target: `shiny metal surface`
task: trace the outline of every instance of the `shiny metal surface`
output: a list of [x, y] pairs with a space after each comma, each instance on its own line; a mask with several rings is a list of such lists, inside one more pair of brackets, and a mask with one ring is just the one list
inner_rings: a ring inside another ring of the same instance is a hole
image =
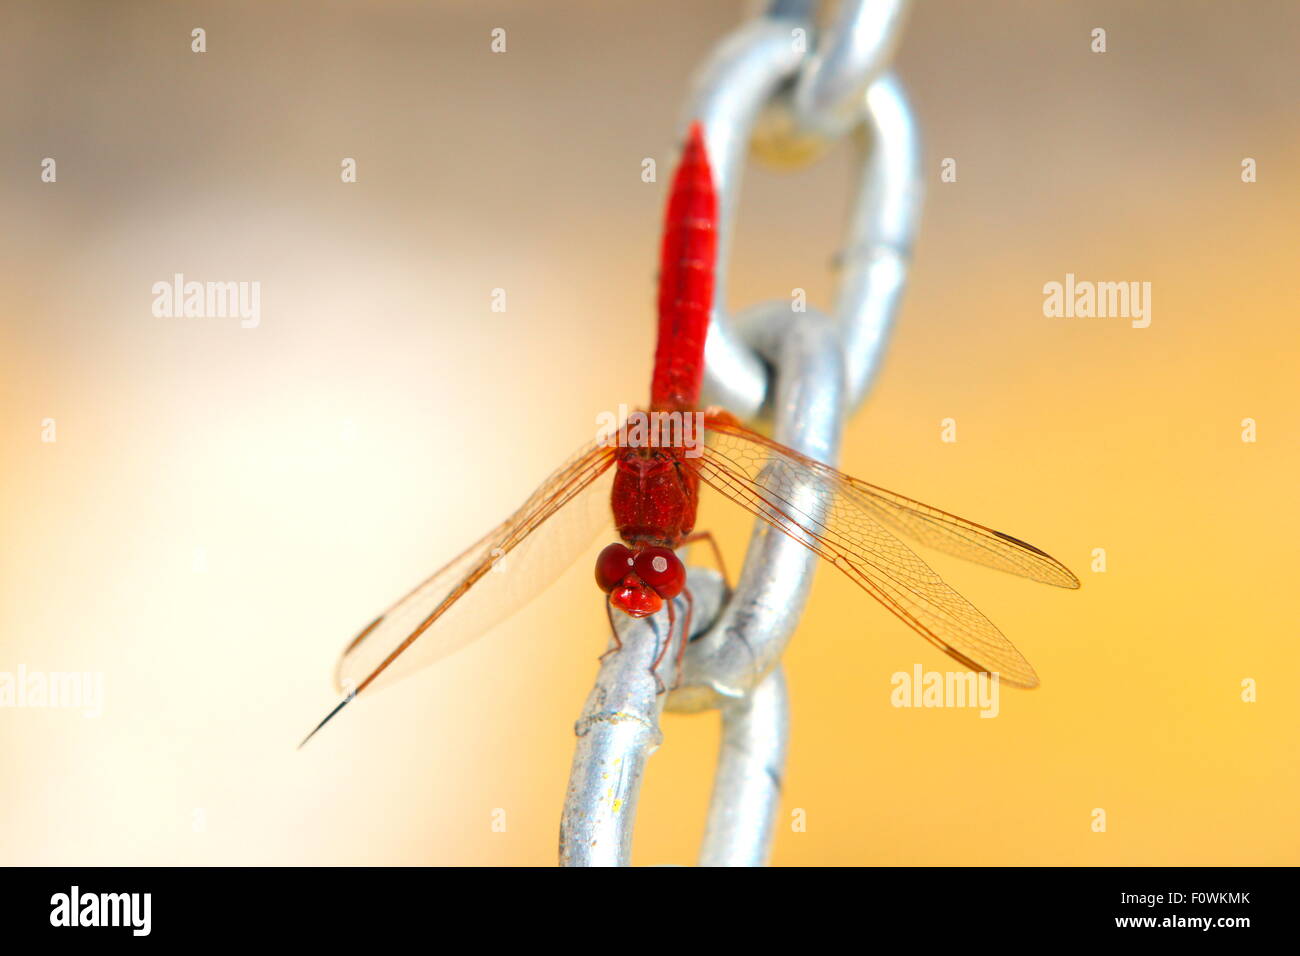
[[868, 88], [890, 61], [901, 32], [901, 25], [908, 8], [908, 0], [842, 0], [833, 23], [818, 39], [815, 50], [801, 71], [790, 99], [798, 124], [832, 139], [842, 136], [860, 122], [863, 98]]
[[[918, 134], [900, 85], [886, 70], [907, 5], [901, 0], [844, 0], [833, 25], [816, 35], [813, 0], [775, 0], [720, 43], [697, 76], [683, 114], [682, 131], [697, 119], [703, 124], [719, 199], [715, 300], [706, 348], [705, 399], [744, 419], [771, 421], [775, 440], [826, 463], [835, 463], [844, 419], [861, 403], [877, 372], [906, 278], [922, 193]], [[660, 744], [659, 713], [720, 710], [724, 728], [700, 863], [707, 866], [763, 866], [770, 854], [779, 804], [788, 733], [788, 698], [779, 660], [800, 620], [818, 558], [807, 548], [758, 519], [735, 591], [727, 596], [716, 573], [690, 569], [696, 608], [679, 682], [670, 647], [658, 671], [669, 694], [661, 694], [650, 669], [668, 624], [666, 612], [639, 622], [621, 616], [617, 626], [624, 648], [606, 657], [582, 717], [561, 830], [561, 865], [627, 865], [630, 856], [637, 797], [647, 758]], [[840, 275], [834, 312], [793, 312], [788, 300], [760, 304], [733, 316], [727, 305], [727, 270], [744, 163], [754, 145], [784, 166], [811, 162], [833, 141], [852, 132], [860, 153], [856, 198], [839, 254]]]
[[682, 131], [697, 119], [703, 124], [718, 197], [718, 229], [713, 311], [706, 347], [705, 402], [723, 406], [745, 420], [757, 416], [767, 397], [769, 374], [757, 355], [739, 339], [727, 308], [728, 270], [735, 216], [739, 201], [741, 179], [756, 118], [784, 80], [791, 77], [805, 56], [790, 39], [794, 20], [763, 18], [745, 24], [720, 44], [695, 79], [682, 116]]
[[923, 196], [920, 143], [917, 128], [901, 86], [892, 75], [884, 75], [870, 86], [865, 97], [866, 128], [859, 132], [857, 146], [863, 157], [858, 196], [841, 256], [841, 272], [834, 311], [843, 337], [848, 409], [859, 408], [877, 372], [905, 284]]
[[[667, 696], [662, 691], [677, 679], [677, 658], [686, 603], [681, 596], [676, 601], [676, 626], [670, 635], [666, 611], [649, 618], [633, 619], [620, 613], [614, 617], [621, 650], [611, 636], [609, 652], [603, 657], [596, 681], [575, 727], [577, 741], [561, 823], [559, 853], [561, 866], [624, 866], [630, 862], [633, 828], [645, 763], [662, 741], [658, 720]], [[691, 568], [687, 574], [694, 601], [693, 623], [702, 629], [714, 618], [724, 597], [720, 574], [709, 569]], [[657, 656], [660, 664], [651, 670]]]
[[[807, 548], [759, 520], [755, 526], [736, 589], [709, 633], [690, 644], [685, 659], [682, 685], [669, 696], [669, 710], [691, 712], [718, 707], [753, 690], [775, 668], [801, 616], [819, 558]], [[773, 438], [814, 458], [833, 464], [837, 456], [844, 409], [842, 364], [838, 334], [832, 320], [812, 309], [794, 319], [788, 303], [774, 302], [757, 306], [742, 317], [747, 340], [777, 368]]]
[[763, 866], [767, 861], [779, 808], [789, 725], [788, 696], [782, 669], [778, 666], [749, 694], [722, 707], [723, 732], [707, 823], [699, 860], [700, 866]]

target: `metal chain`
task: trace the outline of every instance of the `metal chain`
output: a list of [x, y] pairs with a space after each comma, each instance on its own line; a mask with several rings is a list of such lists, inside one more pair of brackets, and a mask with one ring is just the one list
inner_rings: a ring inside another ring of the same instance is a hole
[[[885, 72], [906, 10], [906, 0], [842, 0], [834, 24], [819, 34], [814, 23], [815, 0], [778, 0], [719, 44], [699, 74], [684, 111], [683, 130], [695, 119], [703, 123], [719, 200], [718, 247], [714, 308], [706, 350], [705, 397], [743, 418], [770, 420], [776, 440], [823, 462], [835, 462], [844, 418], [860, 404], [874, 378], [903, 287], [920, 203], [919, 145], [911, 113], [897, 81]], [[627, 865], [637, 801], [646, 760], [661, 741], [660, 712], [722, 711], [723, 735], [700, 865], [762, 865], [770, 855], [788, 736], [788, 707], [780, 657], [802, 614], [817, 556], [759, 519], [735, 591], [728, 597], [719, 573], [696, 567], [689, 571], [694, 626], [679, 675], [674, 664], [682, 633], [668, 633], [667, 614], [616, 622], [621, 651], [607, 655], [576, 729], [578, 740], [561, 827], [561, 865]], [[790, 301], [765, 302], [734, 317], [726, 309], [727, 265], [744, 161], [751, 149], [761, 158], [788, 167], [814, 161], [830, 144], [852, 133], [860, 148], [858, 193], [841, 254], [838, 292], [832, 316], [812, 309], [794, 316]], [[663, 650], [659, 670], [650, 669]]]

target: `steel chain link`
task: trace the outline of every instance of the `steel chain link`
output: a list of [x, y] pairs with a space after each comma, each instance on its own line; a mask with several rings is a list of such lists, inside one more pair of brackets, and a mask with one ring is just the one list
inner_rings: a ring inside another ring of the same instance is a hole
[[[706, 350], [705, 398], [746, 419], [770, 420], [776, 440], [821, 461], [835, 462], [843, 419], [860, 404], [874, 378], [904, 284], [921, 199], [919, 147], [910, 110], [897, 81], [886, 72], [906, 10], [906, 0], [843, 0], [830, 27], [818, 31], [815, 0], [776, 0], [721, 42], [699, 73], [683, 113], [683, 132], [696, 119], [703, 124], [719, 199], [718, 248], [714, 307]], [[577, 727], [579, 737], [561, 829], [562, 865], [627, 865], [644, 761], [662, 740], [658, 724], [661, 709], [688, 712], [719, 708], [723, 719], [723, 736], [700, 865], [762, 865], [771, 851], [787, 740], [787, 698], [779, 659], [802, 613], [817, 558], [807, 549], [758, 520], [736, 589], [728, 596], [718, 573], [696, 567], [689, 571], [697, 624], [675, 690], [661, 695], [647, 666], [662, 641], [684, 639], [664, 632], [666, 616], [617, 622], [623, 651], [607, 657]], [[856, 136], [860, 168], [857, 196], [841, 252], [838, 291], [833, 312], [794, 312], [790, 301], [765, 302], [733, 317], [726, 308], [727, 270], [744, 163], [750, 152], [787, 168], [814, 161], [839, 139]]]

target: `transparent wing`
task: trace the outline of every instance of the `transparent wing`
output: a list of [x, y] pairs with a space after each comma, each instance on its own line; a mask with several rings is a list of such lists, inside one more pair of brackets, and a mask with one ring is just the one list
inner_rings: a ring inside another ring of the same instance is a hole
[[373, 686], [386, 685], [454, 651], [522, 608], [589, 547], [602, 527], [612, 525], [607, 480], [615, 449], [598, 442], [583, 449], [547, 479], [523, 505], [499, 526], [404, 597], [355, 637], [342, 655], [335, 677], [340, 690], [354, 694]]
[[993, 568], [1055, 586], [1074, 589], [1081, 587], [1078, 578], [1059, 561], [1027, 542], [898, 494], [845, 475], [840, 476], [849, 483], [863, 505], [878, 519], [897, 533], [940, 551]]
[[905, 526], [909, 532], [943, 542], [946, 551], [967, 547], [956, 540], [982, 541], [991, 537], [992, 552], [972, 543], [972, 555], [995, 554], [996, 566], [1034, 577], [1076, 581], [1068, 570], [1036, 548], [967, 521], [860, 482], [746, 428], [724, 413], [711, 412], [706, 418], [707, 444], [702, 457], [689, 460], [707, 484], [829, 561], [929, 641], [970, 669], [999, 673], [1003, 682], [1029, 688], [1039, 684], [1033, 668], [996, 627], [891, 533], [886, 524]]

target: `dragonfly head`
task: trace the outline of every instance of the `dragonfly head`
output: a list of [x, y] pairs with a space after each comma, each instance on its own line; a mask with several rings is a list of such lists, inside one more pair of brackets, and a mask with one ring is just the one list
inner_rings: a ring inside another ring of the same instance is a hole
[[619, 543], [613, 543], [604, 548], [597, 559], [595, 573], [597, 583], [610, 597], [610, 602], [614, 607], [635, 618], [647, 617], [661, 609], [664, 600], [670, 600], [679, 594], [685, 586], [686, 574], [684, 566], [672, 550], [665, 547], [641, 545], [631, 548]]

